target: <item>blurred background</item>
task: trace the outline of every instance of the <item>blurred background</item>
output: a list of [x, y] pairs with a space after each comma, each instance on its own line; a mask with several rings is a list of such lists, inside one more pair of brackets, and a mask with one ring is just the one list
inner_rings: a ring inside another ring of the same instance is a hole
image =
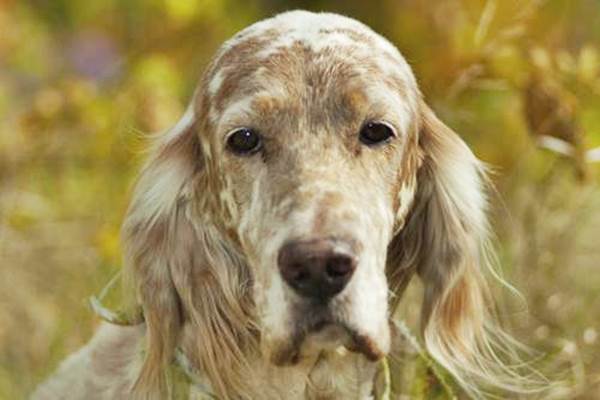
[[[162, 131], [181, 117], [204, 66], [222, 41], [250, 23], [280, 11], [297, 8], [336, 11], [360, 19], [391, 40], [411, 63], [427, 101], [449, 125], [462, 135], [479, 157], [494, 167], [493, 224], [497, 237], [499, 260], [504, 275], [523, 295], [523, 300], [500, 288], [497, 294], [506, 298], [506, 322], [517, 337], [541, 352], [538, 360], [545, 366], [559, 369], [571, 388], [554, 391], [557, 398], [600, 399], [600, 149], [600, 2], [596, 0], [386, 0], [375, 2], [356, 0], [313, 1], [171, 0], [0, 0], [0, 399], [23, 399], [63, 358], [86, 342], [99, 322], [88, 307], [87, 297], [99, 292], [120, 267], [119, 228], [142, 153], [144, 133]], [[395, 390], [407, 399], [449, 398], [424, 361], [415, 355], [408, 375], [399, 376]], [[418, 284], [414, 282], [399, 315], [413, 330], [418, 313]]]

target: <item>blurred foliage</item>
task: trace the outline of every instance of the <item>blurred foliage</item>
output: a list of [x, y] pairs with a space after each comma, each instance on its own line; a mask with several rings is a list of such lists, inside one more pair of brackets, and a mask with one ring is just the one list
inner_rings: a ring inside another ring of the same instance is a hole
[[[475, 150], [478, 156], [496, 168], [494, 178], [499, 194], [493, 197], [500, 260], [507, 278], [524, 294], [526, 302], [509, 298], [507, 322], [519, 338], [545, 352], [543, 363], [562, 369], [573, 388], [556, 390], [555, 398], [600, 399], [600, 246], [600, 195], [598, 191], [598, 164], [585, 161], [586, 150], [600, 145], [600, 3], [596, 0], [400, 0], [366, 1], [107, 0], [0, 0], [0, 272], [0, 399], [22, 399], [57, 363], [89, 338], [97, 321], [85, 303], [120, 267], [118, 231], [143, 147], [143, 133], [163, 130], [180, 117], [204, 66], [223, 40], [250, 23], [283, 10], [301, 8], [339, 12], [362, 20], [396, 44], [412, 65], [428, 102]], [[409, 354], [394, 389], [406, 399], [445, 398], [427, 365]], [[418, 313], [418, 285], [412, 286], [402, 307], [402, 317], [414, 326]], [[568, 157], [537, 147], [541, 136], [553, 136], [574, 147]]]

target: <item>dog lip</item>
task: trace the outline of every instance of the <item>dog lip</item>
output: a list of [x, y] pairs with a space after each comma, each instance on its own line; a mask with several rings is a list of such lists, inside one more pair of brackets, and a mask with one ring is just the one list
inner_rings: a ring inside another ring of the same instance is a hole
[[[342, 346], [351, 352], [361, 354], [369, 361], [374, 362], [381, 360], [385, 356], [385, 352], [379, 347], [374, 339], [367, 335], [358, 332], [342, 322], [338, 322], [326, 316], [325, 315], [302, 329], [298, 330], [291, 340], [271, 358], [272, 363], [277, 366], [290, 366], [297, 365], [304, 358], [302, 354], [307, 355], [305, 345], [310, 347], [315, 345], [315, 342], [306, 343], [319, 337], [324, 340], [323, 347], [320, 351], [326, 351], [334, 348], [330, 345], [335, 342], [339, 342], [339, 346]], [[313, 351], [317, 348], [312, 347]], [[330, 336], [333, 334], [338, 336]]]
[[350, 344], [345, 346], [349, 351], [356, 353], [360, 353], [364, 355], [369, 361], [375, 362], [380, 360], [386, 355], [369, 336], [359, 334], [355, 332], [348, 330], [352, 338]]

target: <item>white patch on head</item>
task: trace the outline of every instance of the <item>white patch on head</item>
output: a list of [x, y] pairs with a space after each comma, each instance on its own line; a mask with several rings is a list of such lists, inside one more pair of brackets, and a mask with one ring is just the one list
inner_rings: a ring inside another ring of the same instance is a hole
[[228, 68], [224, 67], [216, 71], [216, 72], [210, 81], [208, 85], [208, 93], [212, 98], [219, 90], [224, 80]]
[[266, 59], [278, 51], [288, 48], [297, 43], [301, 43], [313, 51], [318, 52], [327, 47], [337, 48], [350, 47], [354, 47], [362, 44], [352, 39], [344, 33], [325, 33], [320, 31], [324, 27], [316, 26], [310, 26], [305, 29], [299, 30], [291, 30], [280, 36], [269, 45], [260, 51], [257, 55], [260, 59]]
[[404, 226], [406, 216], [413, 202], [415, 196], [416, 190], [416, 180], [410, 178], [409, 182], [405, 182], [402, 186], [398, 194], [399, 207], [396, 213], [396, 217], [395, 221], [396, 223], [395, 234]]

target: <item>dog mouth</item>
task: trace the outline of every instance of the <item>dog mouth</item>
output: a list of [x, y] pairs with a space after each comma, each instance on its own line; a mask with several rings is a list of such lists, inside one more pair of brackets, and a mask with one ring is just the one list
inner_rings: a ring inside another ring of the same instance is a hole
[[321, 313], [317, 312], [310, 314], [311, 318], [306, 318], [304, 324], [297, 326], [289, 341], [281, 344], [278, 350], [273, 353], [271, 359], [276, 366], [292, 366], [301, 363], [303, 359], [326, 352], [343, 352], [348, 351], [361, 354], [370, 361], [375, 362], [384, 357], [385, 353], [377, 343], [376, 339], [368, 335], [362, 333], [348, 323], [332, 317], [331, 313]]

